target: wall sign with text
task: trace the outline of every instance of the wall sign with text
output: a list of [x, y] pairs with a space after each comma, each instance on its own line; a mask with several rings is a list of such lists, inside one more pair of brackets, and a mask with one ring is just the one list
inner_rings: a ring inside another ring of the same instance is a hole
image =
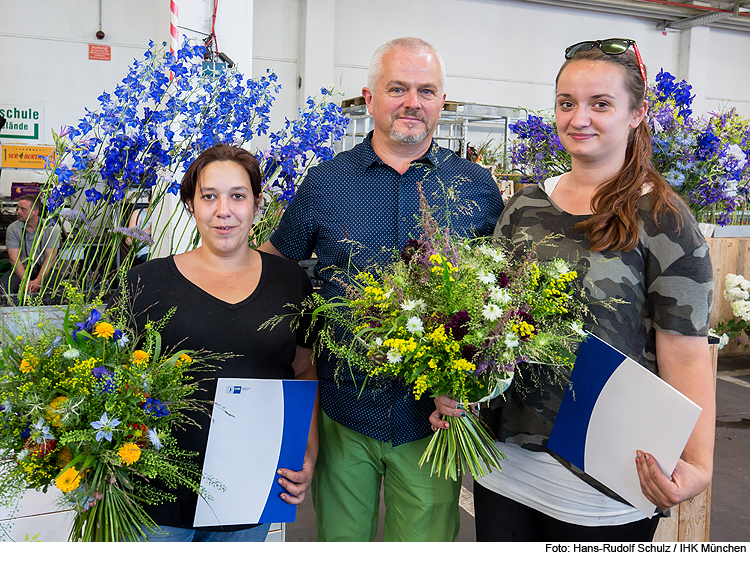
[[98, 44], [89, 44], [88, 48], [89, 59], [94, 60], [111, 61], [111, 46]]
[[39, 169], [48, 168], [54, 164], [54, 159], [55, 147], [51, 145], [47, 146], [13, 145], [3, 144], [0, 154], [1, 159], [0, 164], [3, 168], [16, 168]]
[[6, 119], [6, 124], [0, 130], [0, 139], [6, 139], [10, 141], [23, 141], [32, 143], [41, 141], [44, 121], [43, 120], [44, 115], [43, 108], [22, 104], [8, 104], [0, 103], [0, 115]]

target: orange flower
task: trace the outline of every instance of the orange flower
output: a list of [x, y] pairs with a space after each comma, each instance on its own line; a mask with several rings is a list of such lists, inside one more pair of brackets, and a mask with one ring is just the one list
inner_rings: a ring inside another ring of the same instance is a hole
[[33, 371], [38, 363], [38, 360], [33, 356], [29, 356], [28, 359], [24, 358], [20, 364], [20, 371], [24, 373], [28, 373]]
[[68, 468], [56, 478], [56, 485], [61, 491], [66, 493], [75, 490], [80, 484], [81, 478], [77, 470], [73, 466]]
[[59, 396], [54, 398], [47, 408], [45, 412], [45, 416], [50, 422], [52, 426], [58, 428], [62, 427], [62, 415], [59, 410], [59, 408], [68, 398], [64, 396]]
[[118, 449], [117, 453], [125, 465], [130, 465], [136, 462], [140, 458], [141, 452], [140, 448], [134, 443], [125, 443]]
[[137, 350], [133, 352], [131, 358], [132, 362], [137, 365], [142, 364], [148, 362], [150, 358], [149, 354], [141, 350]]
[[101, 338], [111, 339], [113, 337], [115, 330], [111, 324], [101, 321], [96, 324], [94, 329], [93, 334]]
[[176, 366], [188, 365], [194, 360], [186, 353], [180, 356], [176, 362]]

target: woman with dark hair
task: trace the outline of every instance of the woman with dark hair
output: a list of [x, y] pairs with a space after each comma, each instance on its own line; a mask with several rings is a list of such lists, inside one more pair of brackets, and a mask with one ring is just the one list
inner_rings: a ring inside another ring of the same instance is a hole
[[[651, 165], [651, 140], [646, 123], [646, 73], [634, 40], [613, 39], [582, 42], [569, 47], [556, 81], [555, 114], [559, 138], [572, 159], [571, 172], [522, 189], [508, 201], [494, 233], [512, 241], [518, 251], [551, 235], [557, 236], [537, 249], [541, 260], [561, 257], [581, 274], [591, 314], [585, 328], [659, 376], [702, 407], [700, 418], [671, 477], [665, 477], [648, 450], [639, 450], [633, 460], [644, 495], [662, 511], [704, 491], [712, 477], [715, 405], [712, 365], [706, 338], [713, 291], [712, 273], [707, 244], [689, 210]], [[497, 447], [507, 455], [502, 474], [495, 472], [474, 482], [477, 541], [651, 541], [660, 516], [648, 518], [609, 489], [550, 452], [546, 447], [565, 389], [542, 367], [533, 371], [541, 381], [532, 382], [531, 365], [519, 373], [505, 400], [494, 400], [486, 416], [498, 438]], [[435, 430], [445, 426], [440, 414], [455, 416], [463, 413], [450, 398], [436, 398], [436, 411], [430, 418]]]
[[[316, 379], [311, 346], [304, 338], [306, 326], [295, 333], [283, 325], [258, 333], [259, 326], [272, 317], [289, 311], [284, 305], [299, 303], [313, 291], [306, 273], [296, 263], [251, 249], [248, 245], [248, 238], [261, 198], [261, 174], [256, 158], [243, 149], [226, 145], [217, 145], [203, 152], [189, 167], [181, 184], [181, 200], [194, 219], [201, 237], [201, 244], [196, 249], [166, 258], [154, 259], [131, 270], [128, 279], [136, 328], [141, 331], [147, 322], [160, 319], [174, 307], [176, 311], [161, 332], [163, 345], [167, 348], [201, 350], [236, 355], [220, 362], [212, 362], [218, 369], [202, 376], [209, 377], [288, 379]], [[198, 496], [185, 488], [178, 488], [177, 501], [150, 506], [146, 510], [162, 530], [148, 537], [150, 541], [263, 541], [268, 531], [268, 524], [192, 528]], [[317, 455], [317, 402], [302, 471], [279, 470], [279, 483], [287, 490], [280, 497], [292, 505], [302, 503], [310, 484]], [[174, 434], [181, 448], [199, 453], [198, 460], [202, 463], [206, 448], [210, 418], [203, 413], [191, 417], [198, 423]], [[215, 392], [216, 380], [202, 382], [203, 391], [196, 396], [210, 402]], [[238, 453], [242, 453], [243, 439], [253, 434], [243, 434], [237, 441]]]

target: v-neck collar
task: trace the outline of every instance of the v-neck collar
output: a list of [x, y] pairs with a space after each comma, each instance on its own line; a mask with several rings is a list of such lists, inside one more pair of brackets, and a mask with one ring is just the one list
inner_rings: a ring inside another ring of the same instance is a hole
[[179, 270], [174, 260], [173, 254], [168, 258], [171, 268], [179, 280], [180, 280], [197, 293], [216, 304], [233, 311], [240, 309], [252, 302], [261, 292], [264, 287], [267, 280], [267, 262], [266, 255], [271, 255], [259, 251], [261, 262], [261, 274], [257, 285], [253, 291], [243, 300], [236, 303], [230, 303], [214, 296], [207, 292], [185, 277]]

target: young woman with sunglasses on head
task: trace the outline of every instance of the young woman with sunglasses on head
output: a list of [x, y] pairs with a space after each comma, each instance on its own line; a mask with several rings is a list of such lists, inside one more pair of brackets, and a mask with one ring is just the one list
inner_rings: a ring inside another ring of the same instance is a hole
[[[644, 495], [662, 511], [704, 491], [712, 477], [715, 406], [713, 372], [706, 335], [713, 292], [712, 272], [707, 245], [691, 213], [651, 165], [651, 141], [646, 122], [645, 71], [634, 41], [615, 39], [577, 43], [566, 50], [566, 60], [557, 76], [555, 114], [559, 138], [572, 159], [571, 172], [522, 189], [508, 201], [494, 233], [512, 240], [518, 249], [553, 234], [559, 236], [539, 250], [540, 258], [562, 257], [579, 271], [592, 315], [585, 328], [652, 371], [702, 407], [700, 418], [671, 477], [665, 477], [648, 450], [639, 450], [633, 460]], [[557, 382], [531, 383], [529, 369], [521, 370], [505, 399], [495, 400], [487, 417], [505, 455], [502, 475], [495, 472], [474, 482], [477, 541], [651, 541], [660, 517], [648, 518], [608, 489], [545, 448], [565, 389]], [[455, 401], [436, 397], [436, 411], [430, 418], [435, 429], [443, 427], [442, 415], [458, 416]], [[615, 309], [595, 301], [604, 299], [615, 300]]]

